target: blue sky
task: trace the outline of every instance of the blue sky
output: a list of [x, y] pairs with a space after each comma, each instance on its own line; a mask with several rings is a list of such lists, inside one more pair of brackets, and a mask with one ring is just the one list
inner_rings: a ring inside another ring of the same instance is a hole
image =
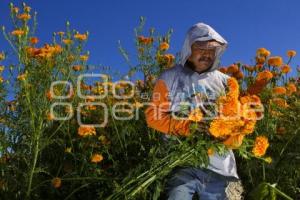
[[[146, 30], [154, 26], [158, 32], [165, 33], [169, 28], [173, 28], [174, 32], [171, 39], [171, 45], [170, 52], [173, 53], [180, 51], [187, 29], [192, 25], [198, 22], [203, 22], [209, 24], [229, 42], [229, 47], [223, 56], [222, 61], [222, 65], [228, 65], [234, 62], [239, 61], [250, 64], [257, 48], [264, 47], [270, 50], [273, 55], [280, 55], [287, 59], [285, 55], [287, 50], [292, 49], [296, 50], [298, 54], [292, 63], [294, 73], [297, 64], [300, 64], [300, 17], [299, 13], [300, 5], [300, 1], [296, 0], [266, 0], [262, 1], [256, 0], [212, 0], [208, 1], [200, 0], [177, 1], [167, 0], [154, 0], [150, 1], [140, 0], [87, 0], [83, 1], [53, 0], [49, 1], [35, 0], [27, 0], [26, 3], [38, 12], [38, 26], [37, 35], [40, 39], [42, 43], [50, 42], [52, 37], [52, 32], [64, 30], [66, 21], [69, 20], [72, 27], [82, 32], [87, 30], [91, 33], [86, 49], [90, 50], [91, 54], [89, 64], [110, 66], [116, 70], [126, 70], [127, 66], [117, 48], [117, 41], [120, 39], [123, 45], [130, 53], [134, 54], [134, 34], [133, 29], [138, 25], [140, 16], [146, 17]], [[9, 31], [10, 27], [8, 1], [0, 1], [0, 25], [5, 25]], [[2, 35], [0, 37], [0, 49], [8, 50], [8, 46]], [[14, 0], [13, 3], [20, 6], [22, 1], [18, 1]]]

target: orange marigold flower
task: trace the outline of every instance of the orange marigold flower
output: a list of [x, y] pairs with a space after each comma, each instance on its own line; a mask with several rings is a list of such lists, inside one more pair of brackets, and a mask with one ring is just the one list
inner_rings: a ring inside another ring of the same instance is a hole
[[279, 67], [283, 64], [283, 61], [281, 57], [279, 56], [273, 56], [275, 57], [271, 57], [268, 59], [268, 63], [270, 66]]
[[295, 84], [291, 83], [289, 83], [286, 88], [287, 90], [287, 94], [290, 95], [296, 92], [297, 90], [297, 88]]
[[0, 77], [0, 83], [3, 83], [4, 81], [3, 77]]
[[12, 10], [16, 15], [19, 11], [19, 8], [17, 7], [13, 7]]
[[22, 29], [18, 29], [11, 32], [11, 34], [15, 36], [21, 36], [25, 34], [25, 31], [21, 30]]
[[82, 66], [80, 65], [75, 65], [72, 67], [74, 71], [78, 71], [82, 70]]
[[239, 71], [239, 69], [238, 65], [234, 64], [230, 65], [227, 69], [227, 73], [234, 73]]
[[161, 51], [165, 51], [169, 49], [169, 44], [166, 42], [162, 42], [159, 47], [159, 48]]
[[287, 51], [287, 56], [290, 57], [294, 57], [296, 55], [296, 51], [292, 50], [288, 50], [290, 51]]
[[237, 71], [239, 72], [233, 73], [233, 76], [237, 79], [241, 79], [245, 76], [244, 75], [242, 71]]
[[152, 44], [154, 40], [152, 37], [150, 37], [138, 36], [138, 39], [139, 43], [146, 45]]
[[96, 153], [92, 155], [91, 160], [92, 163], [98, 163], [102, 161], [103, 160], [103, 156], [100, 154]]
[[53, 95], [50, 90], [46, 92], [46, 96], [49, 101], [53, 99]]
[[260, 157], [264, 155], [265, 155], [266, 151], [269, 146], [268, 138], [264, 136], [258, 136], [257, 138], [256, 136], [254, 147], [253, 146], [252, 152], [256, 157]]
[[175, 56], [171, 54], [165, 54], [163, 55], [158, 55], [157, 57], [157, 61], [158, 63], [167, 67], [171, 67], [172, 66], [175, 59]]
[[212, 148], [208, 148], [207, 151], [208, 156], [210, 156], [214, 154], [214, 149]]
[[285, 73], [289, 73], [291, 71], [291, 67], [289, 65], [285, 65], [281, 67], [281, 72], [287, 74]]
[[87, 61], [89, 57], [88, 55], [81, 55], [80, 58], [80, 60], [85, 61]]
[[82, 41], [86, 40], [87, 39], [87, 35], [85, 34], [80, 34], [78, 33], [74, 35], [74, 38], [79, 40]]
[[31, 37], [30, 40], [31, 44], [37, 44], [39, 41], [40, 40], [36, 37]]
[[63, 31], [62, 31], [55, 33], [59, 35], [62, 36], [65, 34]]
[[200, 108], [195, 108], [189, 115], [188, 119], [195, 122], [200, 122], [202, 120], [203, 116], [202, 112], [201, 112]]
[[47, 120], [50, 121], [54, 120], [55, 119], [55, 115], [54, 117], [53, 113], [48, 113], [47, 116]]
[[62, 183], [61, 179], [58, 177], [54, 177], [56, 178], [53, 178], [51, 182], [53, 187], [56, 188], [57, 188], [61, 187], [61, 183]]
[[24, 7], [24, 12], [30, 12], [31, 11], [31, 7], [27, 6]]
[[220, 69], [219, 67], [219, 71], [226, 74], [227, 72], [227, 68], [223, 67], [221, 67]]
[[27, 75], [27, 73], [23, 73], [23, 74], [18, 75], [17, 79], [21, 81], [24, 81], [26, 79]]
[[239, 135], [231, 136], [227, 139], [224, 141], [223, 142], [224, 145], [228, 148], [232, 149], [236, 149], [240, 147], [243, 141], [244, 135], [242, 134], [237, 134]]
[[64, 44], [69, 45], [73, 43], [74, 42], [70, 39], [64, 39], [62, 40]]
[[210, 124], [209, 130], [210, 134], [217, 138], [223, 138], [221, 137], [232, 135], [236, 135], [238, 130], [244, 125], [244, 122], [241, 120], [232, 120], [218, 119], [214, 119]]
[[81, 137], [85, 137], [91, 135], [96, 135], [96, 132], [95, 127], [91, 126], [80, 126], [78, 129], [78, 135], [83, 136]]
[[237, 99], [239, 95], [239, 86], [238, 82], [235, 78], [231, 77], [229, 79], [228, 77], [227, 83], [229, 90], [230, 91], [226, 94], [229, 96], [235, 99]]
[[2, 65], [0, 65], [0, 73], [4, 70], [4, 66]]
[[251, 103], [261, 103], [261, 102], [260, 98], [256, 95], [246, 95], [248, 96], [244, 96], [240, 97], [240, 101], [242, 104]]
[[238, 109], [239, 111], [240, 104], [236, 98], [233, 98], [229, 96], [223, 96], [218, 99], [217, 102], [219, 108], [219, 112], [220, 116], [230, 117], [231, 116], [236, 116], [238, 113]]
[[284, 87], [277, 87], [273, 88], [273, 93], [277, 95], [281, 95], [286, 94], [286, 88]]
[[31, 19], [31, 18], [30, 14], [26, 13], [22, 13], [24, 14], [19, 14], [17, 17], [18, 19], [26, 21], [30, 19]]
[[256, 78], [256, 81], [266, 80], [267, 81], [273, 78], [273, 74], [268, 70], [264, 70], [266, 71], [259, 72]]
[[258, 48], [256, 54], [259, 56], [267, 57], [268, 56], [271, 54], [270, 51], [266, 50], [268, 49], [263, 48], [259, 48], [259, 50]]

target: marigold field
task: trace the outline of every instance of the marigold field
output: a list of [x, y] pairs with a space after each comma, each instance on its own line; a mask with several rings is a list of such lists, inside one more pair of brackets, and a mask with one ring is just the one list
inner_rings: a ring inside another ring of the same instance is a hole
[[[200, 166], [207, 165], [209, 156], [216, 153], [222, 154], [229, 149], [233, 149], [244, 190], [243, 195], [245, 199], [263, 200], [268, 199], [300, 199], [300, 136], [299, 67], [292, 61], [298, 52], [289, 49], [285, 55], [273, 55], [271, 50], [259, 47], [253, 54], [253, 63], [234, 63], [229, 66], [219, 67], [220, 71], [231, 76], [229, 80], [227, 93], [217, 98], [217, 110], [228, 118], [212, 119], [205, 128], [212, 134], [208, 136], [195, 126], [207, 116], [198, 109], [191, 110], [187, 114], [189, 120], [193, 122], [190, 128], [192, 133], [190, 137], [171, 136], [167, 143], [161, 133], [147, 126], [144, 113], [150, 100], [155, 81], [164, 69], [173, 68], [179, 57], [168, 52], [171, 44], [172, 28], [165, 34], [160, 34], [154, 29], [144, 30], [145, 19], [141, 17], [139, 25], [134, 29], [136, 55], [131, 57], [120, 43], [119, 47], [120, 53], [128, 64], [128, 73], [121, 75], [116, 74], [99, 66], [92, 73], [89, 69], [89, 52], [85, 47], [90, 33], [77, 32], [67, 21], [65, 30], [53, 33], [53, 42], [46, 44], [36, 36], [37, 17], [32, 8], [25, 4], [21, 5], [10, 4], [11, 26], [2, 28], [3, 35], [11, 49], [0, 50], [0, 199], [164, 199], [164, 187], [170, 171], [176, 167], [185, 165]], [[238, 114], [238, 108], [241, 108], [242, 116], [239, 120], [229, 118]], [[15, 99], [8, 101], [8, 94], [13, 94]]]

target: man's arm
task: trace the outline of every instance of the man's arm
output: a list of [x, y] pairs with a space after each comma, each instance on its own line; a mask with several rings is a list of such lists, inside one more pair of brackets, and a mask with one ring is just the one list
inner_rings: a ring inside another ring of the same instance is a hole
[[189, 120], [184, 120], [174, 119], [169, 111], [171, 105], [168, 99], [168, 96], [169, 92], [167, 87], [164, 81], [162, 80], [158, 80], [155, 85], [154, 88], [151, 103], [148, 107], [145, 112], [146, 120], [149, 127], [150, 127], [166, 134], [179, 135], [183, 136], [187, 136], [191, 133], [190, 132], [189, 128], [190, 122]]

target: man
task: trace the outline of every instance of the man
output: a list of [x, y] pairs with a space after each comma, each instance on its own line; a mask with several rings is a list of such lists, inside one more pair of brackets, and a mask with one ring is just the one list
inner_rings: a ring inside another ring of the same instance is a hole
[[[180, 63], [162, 73], [156, 82], [153, 93], [152, 104], [146, 110], [146, 118], [148, 126], [164, 133], [165, 136], [174, 135], [188, 136], [190, 133], [189, 126], [191, 122], [187, 119], [177, 119], [172, 117], [170, 113], [179, 111], [180, 102], [200, 92], [213, 99], [219, 94], [225, 91], [225, 87], [227, 83], [228, 76], [217, 70], [220, 57], [226, 48], [227, 44], [226, 40], [221, 36], [210, 26], [203, 23], [197, 23], [188, 30], [181, 53]], [[231, 149], [226, 155], [222, 156], [215, 154], [209, 156], [209, 166], [206, 168], [195, 168], [189, 167], [177, 169], [168, 181], [166, 188], [169, 200], [191, 200], [196, 192], [200, 200], [209, 200], [226, 199], [226, 195], [225, 190], [230, 180], [234, 180], [239, 179], [236, 170], [235, 158]]]

